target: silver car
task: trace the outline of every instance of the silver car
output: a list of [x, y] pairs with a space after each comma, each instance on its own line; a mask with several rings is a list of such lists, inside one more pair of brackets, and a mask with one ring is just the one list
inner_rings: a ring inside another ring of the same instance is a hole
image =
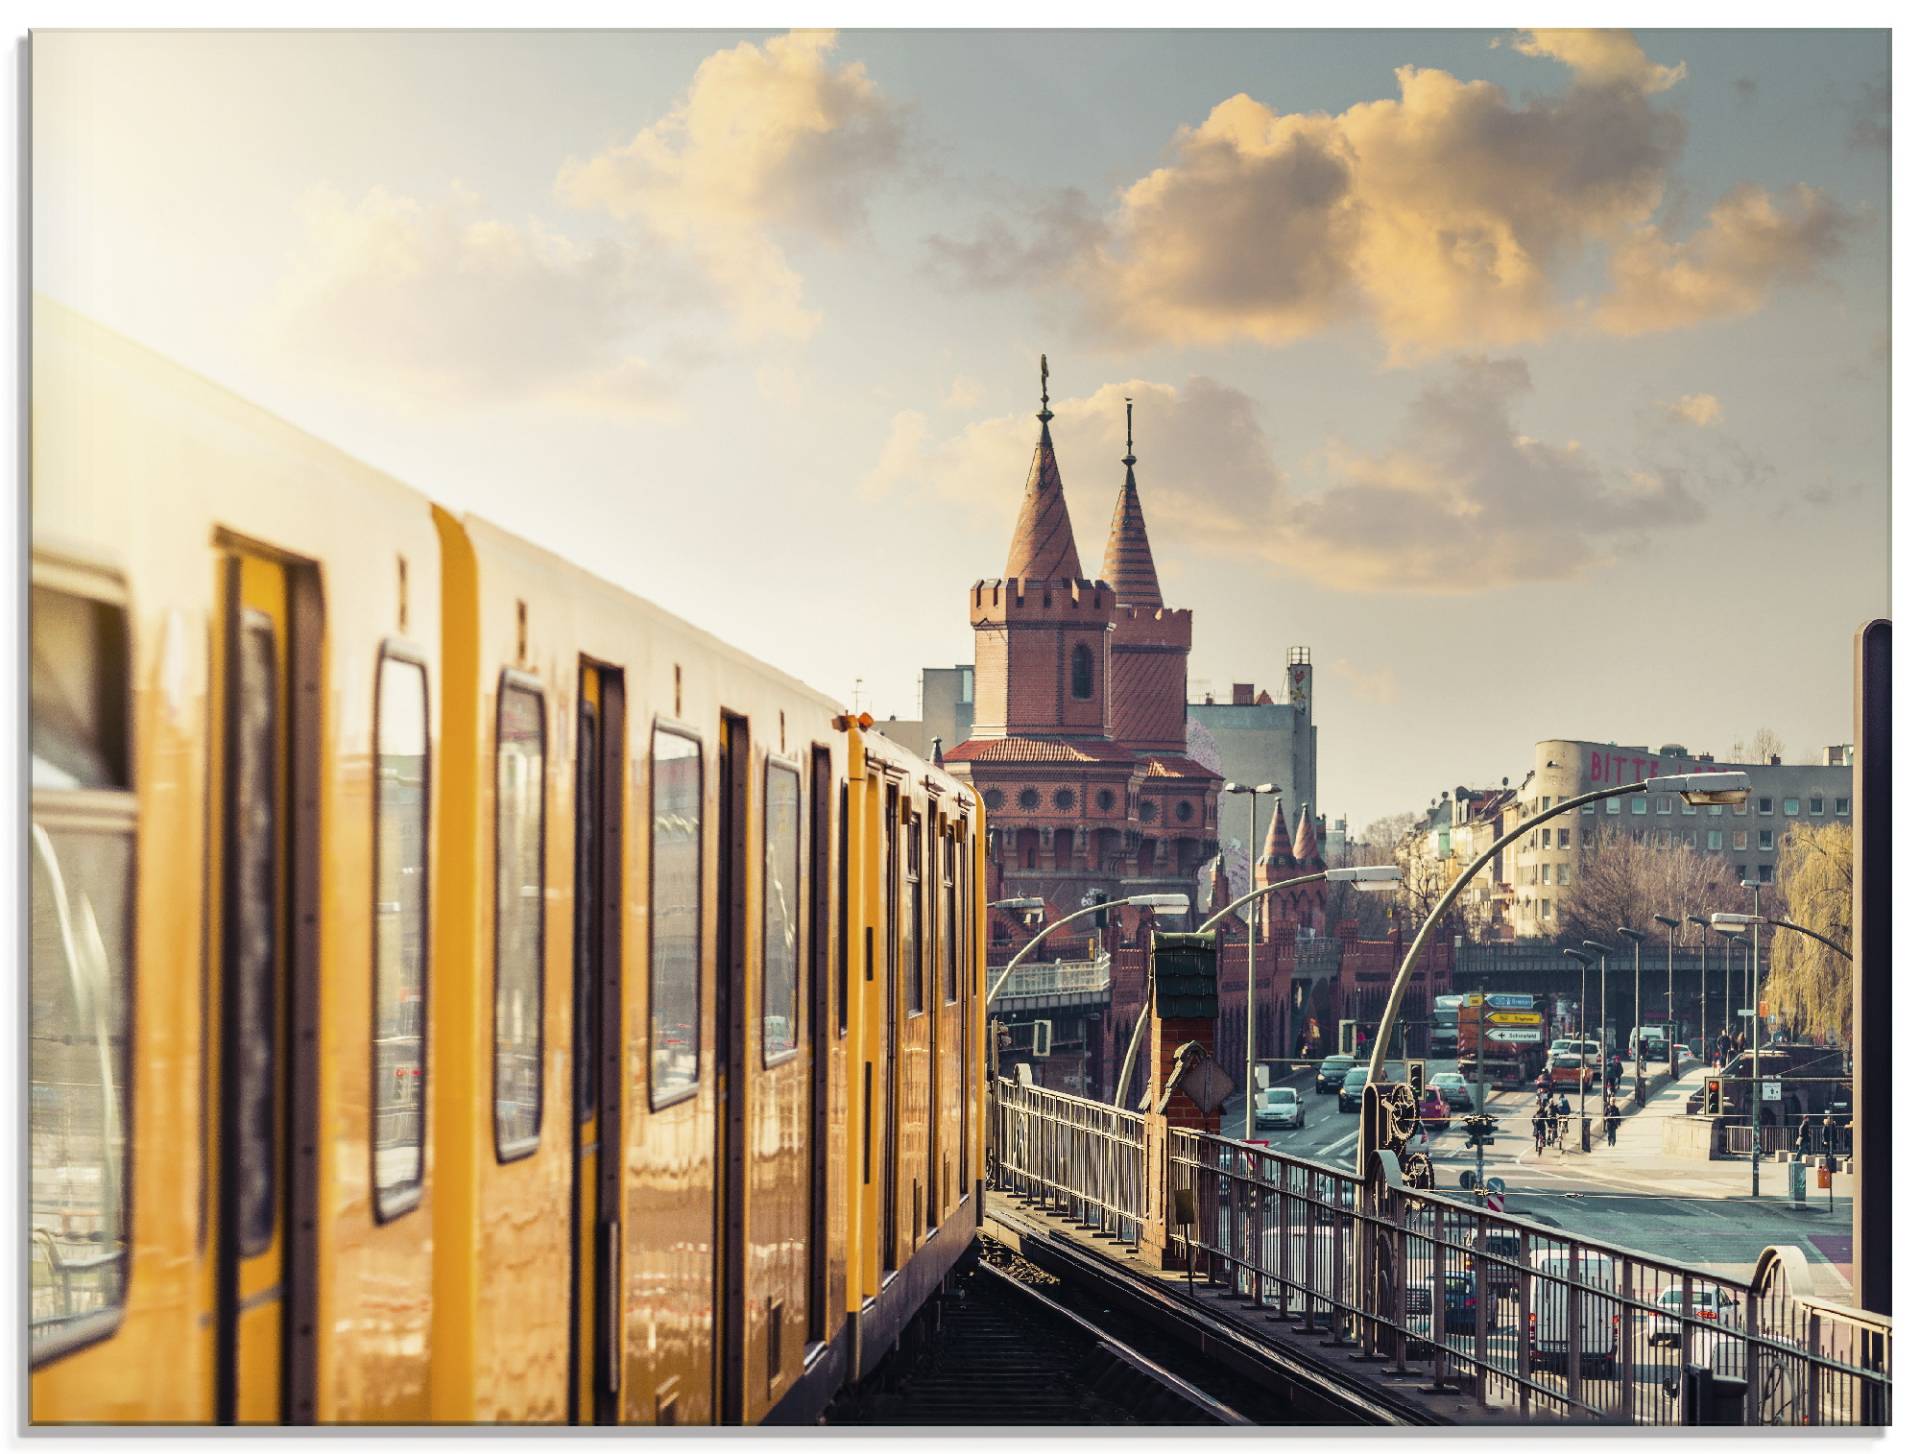
[[1304, 1124], [1304, 1108], [1295, 1089], [1283, 1086], [1269, 1088], [1261, 1092], [1255, 1108], [1255, 1127], [1271, 1125], [1289, 1129], [1298, 1129]]

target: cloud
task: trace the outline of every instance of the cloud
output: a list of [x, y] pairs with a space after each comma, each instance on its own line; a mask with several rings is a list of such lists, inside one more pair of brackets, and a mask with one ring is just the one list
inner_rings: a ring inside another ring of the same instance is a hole
[[606, 414], [653, 413], [667, 407], [675, 393], [669, 373], [631, 351], [628, 340], [643, 318], [658, 315], [674, 285], [616, 241], [578, 241], [533, 222], [518, 226], [487, 214], [478, 196], [456, 185], [440, 198], [425, 201], [376, 188], [354, 203], [332, 189], [316, 189], [304, 199], [305, 242], [272, 310], [277, 333], [300, 355], [374, 388], [396, 385], [443, 404], [537, 400]]
[[1289, 504], [1289, 559], [1330, 587], [1380, 591], [1474, 592], [1507, 585], [1569, 578], [1604, 559], [1611, 546], [1640, 538], [1650, 529], [1696, 522], [1704, 513], [1678, 474], [1641, 471], [1615, 478], [1576, 443], [1557, 445], [1521, 434], [1513, 422], [1514, 405], [1532, 386], [1523, 361], [1480, 357], [1457, 360], [1446, 378], [1423, 391], [1408, 411], [1395, 445], [1373, 454], [1336, 445], [1328, 451], [1330, 487]]
[[1672, 242], [1651, 225], [1644, 225], [1614, 251], [1610, 265], [1613, 292], [1599, 301], [1593, 317], [1603, 330], [1618, 334], [1643, 334], [1749, 314], [1761, 308], [1778, 282], [1811, 279], [1820, 263], [1838, 254], [1852, 221], [1825, 193], [1803, 184], [1790, 188], [1784, 204], [1756, 185], [1734, 187], [1709, 213], [1704, 225], [1684, 242]]
[[955, 378], [944, 401], [944, 408], [968, 409], [977, 405], [983, 397], [982, 387], [978, 380], [970, 376], [962, 375]]
[[1576, 29], [1538, 29], [1519, 31], [1510, 44], [1519, 54], [1556, 59], [1571, 68], [1582, 83], [1624, 86], [1648, 94], [1667, 91], [1687, 76], [1685, 64], [1669, 67], [1651, 63], [1628, 30]]
[[1722, 418], [1722, 407], [1717, 397], [1711, 394], [1688, 394], [1662, 406], [1666, 414], [1675, 419], [1703, 428], [1719, 423]]
[[759, 45], [747, 41], [706, 58], [676, 106], [624, 144], [562, 166], [555, 189], [565, 202], [643, 225], [657, 239], [688, 250], [728, 301], [743, 336], [805, 338], [820, 318], [805, 306], [801, 280], [774, 236], [790, 234], [838, 244], [865, 227], [867, 194], [901, 162], [904, 138], [901, 114], [858, 62], [833, 65], [834, 33], [797, 31]]
[[1884, 77], [1874, 81], [1863, 83], [1847, 113], [1849, 122], [1848, 145], [1856, 149], [1891, 151], [1891, 79]]
[[1347, 683], [1358, 701], [1375, 705], [1392, 705], [1398, 701], [1398, 685], [1396, 675], [1390, 667], [1383, 666], [1374, 671], [1366, 671], [1343, 658], [1337, 658], [1331, 664], [1332, 674], [1338, 679]]
[[[1656, 64], [1626, 31], [1525, 31], [1508, 42], [1519, 54], [1560, 62], [1570, 74], [1561, 92], [1514, 101], [1502, 87], [1408, 64], [1396, 70], [1397, 94], [1336, 113], [1283, 113], [1244, 93], [1221, 100], [1203, 120], [1174, 134], [1165, 163], [1119, 189], [1103, 214], [1074, 192], [999, 208], [969, 238], [931, 237], [928, 267], [960, 287], [1064, 289], [1078, 299], [1088, 329], [1127, 344], [1216, 344], [1246, 339], [1274, 347], [1355, 323], [1376, 331], [1397, 363], [1465, 349], [1504, 348], [1564, 332], [1645, 330], [1670, 325], [1622, 298], [1595, 305], [1579, 296], [1592, 258], [1611, 256], [1630, 283], [1661, 269], [1661, 247], [1683, 254], [1699, 277], [1687, 324], [1756, 307], [1776, 284], [1806, 277], [1791, 248], [1731, 247], [1712, 223], [1687, 243], [1669, 243], [1653, 226], [1670, 197], [1686, 129], [1680, 114], [1655, 100], [1683, 80], [1686, 66]], [[1743, 187], [1723, 198], [1714, 215], [1747, 213], [1768, 194]], [[1799, 188], [1793, 207], [1833, 213], [1823, 194]]]
[[[1628, 470], [1610, 470], [1576, 444], [1554, 444], [1525, 436], [1512, 417], [1532, 382], [1520, 359], [1457, 359], [1410, 407], [1390, 447], [1366, 453], [1335, 440], [1324, 452], [1324, 481], [1318, 490], [1302, 490], [1281, 470], [1250, 395], [1206, 377], [1177, 386], [1139, 378], [1104, 384], [1084, 397], [1055, 399], [1052, 430], [1084, 568], [1096, 570], [1122, 469], [1125, 397], [1134, 398], [1137, 471], [1149, 528], [1164, 572], [1174, 550], [1237, 560], [1347, 591], [1475, 593], [1520, 583], [1571, 578], [1652, 529], [1689, 524], [1703, 515], [1686, 469], [1653, 457]], [[898, 414], [866, 487], [924, 490], [986, 519], [1011, 523], [1036, 434], [1031, 414], [1019, 413], [978, 421], [956, 433], [936, 438], [916, 411]]]

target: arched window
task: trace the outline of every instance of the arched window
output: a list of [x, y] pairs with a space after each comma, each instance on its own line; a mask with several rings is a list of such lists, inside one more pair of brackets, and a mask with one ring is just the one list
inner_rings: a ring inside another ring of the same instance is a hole
[[1071, 693], [1074, 698], [1082, 700], [1090, 699], [1093, 694], [1093, 657], [1089, 647], [1081, 644], [1074, 647], [1071, 654]]

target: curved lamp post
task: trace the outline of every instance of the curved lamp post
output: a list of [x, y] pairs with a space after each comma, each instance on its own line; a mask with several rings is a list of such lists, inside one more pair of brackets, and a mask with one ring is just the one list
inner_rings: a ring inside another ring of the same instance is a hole
[[[1397, 865], [1376, 865], [1324, 870], [1257, 888], [1226, 905], [1203, 922], [1194, 932], [1205, 932], [1237, 909], [1264, 895], [1283, 889], [1323, 881], [1376, 885], [1388, 890], [1400, 881], [1401, 871]], [[1113, 1104], [1121, 1106], [1152, 1006], [1151, 987], [1149, 982], [1147, 1000], [1136, 1023], [1116, 1086]], [[1251, 1096], [1249, 1096], [1248, 1124], [1251, 1128]], [[1248, 998], [1251, 1003], [1251, 979]]]
[[[1692, 803], [1744, 803], [1749, 791], [1749, 778], [1745, 772], [1714, 772], [1653, 776], [1638, 783], [1602, 789], [1573, 797], [1526, 819], [1493, 841], [1455, 880], [1424, 920], [1397, 972], [1382, 1019], [1382, 1027], [1369, 1062], [1368, 1083], [1379, 1081], [1384, 1070], [1386, 1047], [1412, 976], [1412, 970], [1443, 917], [1471, 881], [1501, 850], [1542, 823], [1593, 802], [1616, 797], [1657, 792], [1678, 792]], [[1365, 1137], [1361, 1138], [1356, 1158], [1361, 1176], [1367, 1174]]]
[[[1245, 1137], [1252, 1140], [1254, 1117], [1256, 937], [1249, 915], [1247, 950], [1247, 983], [1244, 1014], [1245, 1088]], [[1249, 803], [1248, 870], [1251, 885], [1257, 849], [1254, 845], [1258, 834], [1258, 799], [1262, 794], [1271, 795], [1276, 791], [1273, 783], [1247, 785], [1229, 781], [1220, 788], [1223, 795], [1247, 795]]]
[[1708, 1061], [1707, 1047], [1709, 1034], [1707, 1017], [1708, 993], [1708, 964], [1710, 956], [1710, 938], [1711, 924], [1708, 918], [1696, 914], [1688, 914], [1687, 921], [1701, 927], [1700, 1002], [1701, 1059], [1704, 1066]]
[[1604, 1076], [1609, 1063], [1608, 1034], [1608, 1004], [1606, 990], [1606, 961], [1609, 946], [1596, 941], [1582, 940], [1582, 946], [1597, 956], [1600, 970], [1599, 1013], [1598, 1041]]

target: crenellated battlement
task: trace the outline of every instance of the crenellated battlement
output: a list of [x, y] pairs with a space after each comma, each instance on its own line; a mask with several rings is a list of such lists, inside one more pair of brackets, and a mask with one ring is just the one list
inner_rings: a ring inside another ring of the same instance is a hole
[[1104, 583], [1064, 578], [1056, 581], [1012, 580], [980, 580], [971, 590], [970, 619], [974, 625], [1070, 626], [1104, 628], [1110, 625], [1117, 609], [1111, 589]]
[[1189, 649], [1192, 641], [1192, 614], [1191, 609], [1153, 608], [1117, 606], [1114, 613], [1114, 648], [1119, 651], [1132, 647], [1142, 648]]

